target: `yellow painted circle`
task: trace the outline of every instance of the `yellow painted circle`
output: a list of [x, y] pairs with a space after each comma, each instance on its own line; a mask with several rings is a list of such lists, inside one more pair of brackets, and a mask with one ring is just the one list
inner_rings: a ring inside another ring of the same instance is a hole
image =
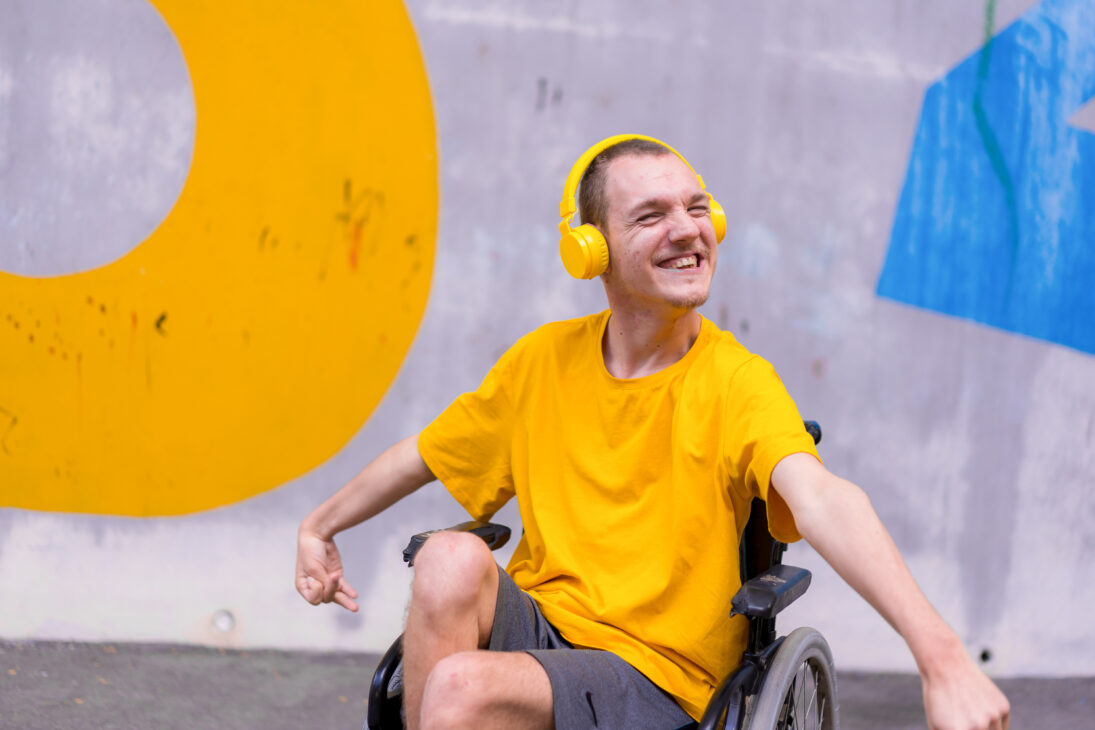
[[268, 490], [318, 465], [339, 450], [367, 419], [400, 367], [424, 311], [432, 271], [438, 202], [435, 129], [424, 65], [402, 3], [330, 0], [320, 3], [153, 1], [179, 41], [192, 78], [197, 117], [192, 168], [175, 207], [150, 237], [121, 259], [86, 273], [39, 279], [0, 275], [0, 505], [45, 510], [132, 515], [174, 515], [224, 505]]

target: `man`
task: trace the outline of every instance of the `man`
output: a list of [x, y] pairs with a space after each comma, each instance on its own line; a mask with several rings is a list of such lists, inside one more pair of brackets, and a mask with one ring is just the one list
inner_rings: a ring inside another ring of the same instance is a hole
[[[516, 494], [525, 532], [505, 573], [498, 568], [482, 540], [466, 534], [438, 533], [418, 554], [404, 639], [404, 706], [408, 727], [677, 728], [700, 716], [706, 701], [744, 646], [744, 619], [726, 616], [737, 582], [737, 543], [753, 496], [766, 499], [772, 533], [787, 541], [803, 536], [907, 641], [921, 673], [929, 724], [936, 728], [1006, 728], [1009, 705], [920, 592], [862, 490], [824, 469], [789, 397], [771, 367], [696, 312], [708, 294], [725, 220], [685, 159], [654, 139], [625, 137], [601, 142], [579, 160], [582, 228], [562, 227], [564, 260], [572, 274], [601, 277], [610, 309], [597, 315], [544, 326], [522, 339], [496, 364], [477, 391], [463, 395], [423, 432], [394, 445], [303, 521], [299, 535], [297, 589], [308, 600], [357, 608], [332, 538], [338, 532], [373, 516], [436, 476], [475, 518], [486, 518]], [[564, 224], [573, 210], [564, 199]]]

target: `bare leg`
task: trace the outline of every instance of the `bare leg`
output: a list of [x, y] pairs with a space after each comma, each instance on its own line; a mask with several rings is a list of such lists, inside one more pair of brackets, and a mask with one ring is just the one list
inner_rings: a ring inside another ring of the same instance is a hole
[[[423, 699], [428, 677], [441, 660], [452, 655], [484, 648], [488, 645], [493, 623], [498, 584], [497, 568], [488, 548], [478, 537], [469, 534], [441, 532], [431, 537], [416, 556], [412, 594], [404, 638], [404, 709], [408, 729], [417, 730], [421, 726]], [[550, 696], [550, 686], [545, 673], [543, 677]], [[451, 681], [438, 685], [451, 688]], [[461, 667], [454, 663], [449, 672]], [[473, 666], [480, 669], [481, 661]]]
[[516, 728], [547, 730], [554, 728], [553, 697], [549, 678], [540, 663], [526, 652], [471, 651], [454, 654], [444, 658], [435, 666], [427, 681], [421, 712], [421, 728], [440, 729], [509, 730]]

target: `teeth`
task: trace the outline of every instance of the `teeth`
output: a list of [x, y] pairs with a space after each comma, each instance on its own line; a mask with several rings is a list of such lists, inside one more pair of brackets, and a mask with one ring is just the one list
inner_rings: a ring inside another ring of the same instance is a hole
[[678, 269], [694, 267], [698, 265], [697, 257], [693, 254], [692, 256], [684, 257], [676, 260], [673, 264], [673, 268]]

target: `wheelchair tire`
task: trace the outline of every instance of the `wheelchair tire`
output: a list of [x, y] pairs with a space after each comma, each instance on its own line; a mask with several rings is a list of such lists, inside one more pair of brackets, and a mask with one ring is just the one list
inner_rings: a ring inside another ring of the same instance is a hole
[[784, 641], [766, 672], [751, 712], [749, 730], [839, 730], [839, 719], [835, 672], [830, 648], [822, 635], [814, 629], [802, 627], [794, 630]]

